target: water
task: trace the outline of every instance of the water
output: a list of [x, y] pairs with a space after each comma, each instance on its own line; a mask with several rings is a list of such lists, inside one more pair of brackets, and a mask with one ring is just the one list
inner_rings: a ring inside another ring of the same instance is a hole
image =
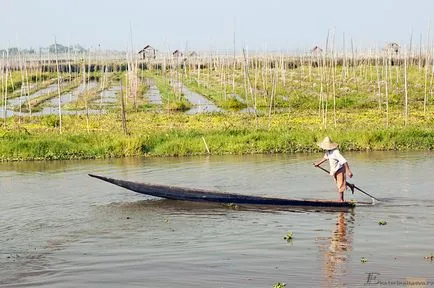
[[[129, 191], [87, 176], [92, 173], [128, 180], [208, 189], [246, 194], [302, 198], [338, 199], [331, 177], [310, 164], [322, 155], [270, 155], [153, 159], [137, 159], [4, 163], [0, 164], [0, 191], [2, 198], [0, 205], [0, 287], [272, 287], [275, 282], [286, 282], [288, 287], [366, 287], [368, 279], [373, 287], [384, 286], [385, 281], [409, 281], [420, 280], [433, 281], [434, 262], [423, 258], [434, 253], [433, 209], [434, 205], [432, 168], [434, 164], [433, 153], [346, 153], [355, 176], [352, 182], [383, 201], [373, 206], [356, 207], [353, 211], [341, 211], [292, 208], [284, 210], [234, 208], [218, 205], [196, 204], [156, 199]], [[348, 195], [348, 199], [369, 200], [364, 194]], [[289, 231], [293, 232], [293, 240], [289, 243], [282, 238]], [[388, 221], [386, 226], [377, 225], [380, 220]]]
[[113, 86], [101, 92], [100, 97], [100, 98], [95, 100], [94, 102], [98, 104], [107, 105], [112, 105], [118, 101], [117, 96], [119, 92], [120, 94], [121, 88], [121, 86]]
[[181, 90], [184, 95], [184, 97], [194, 106], [185, 113], [188, 114], [209, 113], [216, 112], [222, 112], [223, 110], [215, 105], [215, 104], [203, 96], [197, 93], [190, 90], [184, 85], [180, 82], [172, 81], [172, 84], [177, 90]]
[[[31, 115], [35, 116], [48, 115], [57, 115], [59, 112], [58, 106], [59, 104], [59, 97], [55, 97], [46, 101], [43, 108], [41, 112], [32, 112], [32, 114], [23, 112], [18, 112], [8, 109], [6, 110], [6, 114], [4, 114], [4, 108], [0, 108], [0, 115], [8, 117], [15, 116], [27, 116]], [[80, 85], [72, 91], [61, 95], [60, 100], [61, 105], [69, 103], [76, 100], [78, 98], [79, 94], [83, 93], [86, 89], [91, 89], [97, 87], [97, 81], [91, 81], [86, 85], [82, 84]], [[57, 90], [57, 84], [53, 84], [46, 88], [40, 90], [33, 94], [28, 97], [24, 96], [8, 100], [9, 106], [13, 106], [20, 105], [27, 100], [36, 98], [45, 94], [51, 93], [55, 93]], [[93, 114], [102, 113], [98, 110], [90, 110], [90, 109], [86, 111], [84, 110], [62, 110], [62, 114], [84, 114], [86, 113]]]
[[[60, 100], [61, 105], [67, 104], [77, 100], [80, 94], [84, 93], [87, 89], [91, 89], [96, 87], [98, 83], [95, 81], [91, 81], [86, 84], [81, 84], [76, 88], [72, 91], [61, 95]], [[55, 115], [59, 113], [59, 97], [55, 97], [45, 102], [44, 106], [41, 112], [32, 113], [34, 115]], [[85, 114], [87, 110], [68, 110], [62, 109], [62, 114]], [[88, 109], [86, 113], [93, 114], [97, 114], [102, 111]]]
[[14, 98], [8, 100], [8, 106], [15, 106], [20, 105], [26, 101], [29, 100], [39, 97], [46, 94], [56, 93], [58, 88], [58, 87], [57, 83], [51, 85], [46, 88], [39, 90], [31, 95], [27, 96], [22, 96]]
[[163, 104], [162, 99], [160, 92], [154, 82], [155, 81], [149, 80], [148, 79], [149, 89], [144, 97], [147, 97], [149, 99], [149, 103], [152, 104], [157, 105], [161, 105]]
[[[28, 96], [22, 96], [14, 98], [8, 100], [8, 104], [5, 111], [4, 107], [0, 107], [0, 117], [2, 118], [6, 117], [19, 116], [25, 116], [30, 115], [30, 113], [17, 112], [10, 109], [7, 107], [11, 107], [20, 105], [26, 101], [29, 100], [39, 97], [45, 94], [54, 93], [57, 91], [57, 84], [53, 84], [45, 88], [40, 90]], [[31, 114], [35, 115], [35, 113]]]
[[[78, 96], [83, 93], [88, 89], [93, 89], [99, 84], [95, 81], [90, 81], [89, 83], [85, 84], [81, 84], [76, 88], [72, 91], [61, 95], [60, 100], [61, 105], [63, 105], [77, 100]], [[59, 98], [57, 97], [49, 100], [45, 103], [47, 106], [52, 107], [58, 108], [59, 102]]]

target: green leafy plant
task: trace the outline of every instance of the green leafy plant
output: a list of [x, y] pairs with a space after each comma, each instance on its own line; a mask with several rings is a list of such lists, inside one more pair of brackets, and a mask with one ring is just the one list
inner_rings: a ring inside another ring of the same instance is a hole
[[363, 257], [361, 257], [361, 261], [362, 263], [366, 263], [368, 261], [367, 258]]
[[289, 232], [282, 238], [285, 240], [289, 242], [292, 241], [293, 237], [293, 233], [291, 231], [287, 231]]
[[225, 207], [236, 210], [237, 209], [239, 208], [237, 204], [233, 203], [229, 203], [225, 204]]
[[41, 124], [42, 124], [48, 127], [53, 128], [59, 127], [60, 123], [60, 120], [58, 116], [56, 115], [49, 115], [41, 118]]
[[286, 284], [282, 282], [278, 282], [274, 284], [273, 287], [274, 288], [281, 288], [286, 287]]
[[381, 226], [387, 225], [387, 222], [385, 220], [381, 220], [377, 223]]

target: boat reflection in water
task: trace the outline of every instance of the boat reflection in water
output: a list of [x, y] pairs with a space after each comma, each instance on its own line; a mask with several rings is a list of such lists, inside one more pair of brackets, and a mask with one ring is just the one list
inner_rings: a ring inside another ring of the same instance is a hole
[[[325, 243], [319, 247], [324, 253], [324, 261], [325, 287], [335, 287], [336, 284], [342, 284], [340, 276], [344, 275], [349, 271], [346, 271], [349, 255], [352, 248], [352, 241], [354, 218], [354, 214], [352, 213], [339, 212], [337, 218], [336, 226], [333, 231], [331, 238], [326, 239], [322, 239], [321, 243]], [[348, 217], [348, 223], [346, 217]]]

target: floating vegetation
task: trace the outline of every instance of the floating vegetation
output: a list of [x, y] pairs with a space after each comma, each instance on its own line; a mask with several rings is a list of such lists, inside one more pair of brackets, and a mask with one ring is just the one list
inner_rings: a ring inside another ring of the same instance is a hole
[[293, 233], [291, 231], [287, 231], [289, 232], [282, 238], [288, 242], [291, 242], [293, 238]]
[[429, 256], [425, 256], [424, 259], [432, 261], [434, 260], [434, 255], [432, 254]]
[[[256, 122], [251, 116], [238, 114], [209, 114], [187, 115], [180, 113], [171, 114], [139, 112], [131, 113], [126, 117], [128, 125], [128, 136], [123, 133], [118, 109], [113, 114], [84, 116], [62, 115], [62, 134], [59, 133], [60, 119], [58, 115], [52, 115], [48, 122], [43, 115], [35, 118], [20, 118], [21, 122], [11, 117], [6, 119], [6, 128], [0, 128], [0, 136], [3, 132], [10, 131], [2, 140], [0, 147], [0, 157], [2, 161], [47, 159], [78, 159], [143, 156], [186, 156], [207, 154], [202, 137], [206, 140], [211, 155], [312, 152], [317, 151], [316, 140], [322, 137], [320, 131], [310, 130], [309, 116], [304, 120], [295, 120], [296, 115], [290, 114], [273, 115], [276, 127], [255, 130]], [[398, 150], [405, 146], [410, 150], [428, 149], [434, 144], [434, 132], [420, 128], [409, 128], [401, 130], [386, 130], [370, 131], [348, 127], [338, 136], [345, 150], [363, 150], [366, 140], [386, 149], [393, 146]], [[266, 119], [258, 117], [258, 126], [264, 127]], [[27, 131], [25, 134], [18, 131]]]
[[223, 205], [225, 206], [225, 207], [236, 210], [237, 209], [239, 209], [239, 206], [237, 204], [233, 203], [228, 203]]
[[[434, 86], [434, 81], [427, 81], [429, 69], [421, 69], [421, 63], [408, 60], [409, 66], [405, 65], [404, 58], [391, 58], [386, 62], [383, 49], [373, 57], [359, 56], [348, 62], [346, 54], [334, 59], [330, 53], [321, 56], [291, 55], [256, 55], [237, 57], [206, 54], [186, 58], [183, 62], [168, 61], [165, 55], [156, 56], [152, 64], [143, 59], [123, 59], [102, 57], [89, 53], [87, 59], [63, 59], [59, 68], [52, 62], [28, 59], [28, 55], [21, 55], [21, 60], [10, 58], [7, 65], [0, 63], [0, 70], [5, 71], [0, 87], [4, 94], [0, 103], [4, 103], [3, 129], [26, 129], [30, 134], [24, 137], [4, 138], [0, 149], [0, 160], [75, 159], [144, 156], [177, 156], [239, 154], [319, 152], [316, 141], [323, 137], [324, 129], [341, 144], [342, 150], [350, 151], [393, 150], [434, 150], [433, 114], [434, 98], [429, 96]], [[185, 115], [193, 105], [185, 96], [184, 87], [203, 95], [225, 111], [213, 114]], [[161, 96], [162, 105], [152, 105], [144, 95], [151, 81]], [[117, 84], [119, 88], [111, 98], [110, 105], [103, 108], [103, 91]], [[93, 82], [97, 80], [98, 85], [81, 93], [71, 93], [80, 84]], [[54, 114], [56, 120], [34, 115], [38, 109], [40, 114]], [[94, 109], [104, 110], [104, 115], [91, 115]], [[34, 93], [54, 85], [52, 90]], [[207, 143], [208, 149], [204, 149], [203, 138]], [[62, 99], [72, 96], [62, 105]]]
[[361, 263], [366, 263], [368, 261], [367, 258], [363, 257], [361, 257], [361, 261], [360, 259]]
[[274, 284], [273, 287], [274, 288], [281, 288], [286, 287], [286, 284], [282, 282], [278, 282]]
[[387, 225], [387, 221], [383, 220], [381, 220], [377, 223], [381, 226]]

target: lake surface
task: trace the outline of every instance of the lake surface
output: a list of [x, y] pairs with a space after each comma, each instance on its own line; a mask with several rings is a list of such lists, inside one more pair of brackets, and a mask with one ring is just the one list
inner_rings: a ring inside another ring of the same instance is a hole
[[[311, 164], [321, 154], [230, 156], [209, 157], [0, 163], [0, 287], [271, 287], [278, 282], [284, 282], [290, 287], [380, 287], [398, 286], [397, 282], [432, 281], [427, 286], [434, 286], [434, 262], [424, 258], [434, 252], [434, 201], [433, 152], [410, 153], [376, 152], [372, 153], [345, 153], [354, 173], [352, 181], [362, 189], [382, 200], [373, 206], [361, 206], [349, 211], [342, 211], [289, 208], [285, 210], [268, 210], [159, 200], [132, 192], [87, 176], [89, 172], [116, 178], [152, 183], [165, 184], [255, 195], [279, 196], [298, 198], [339, 199], [331, 177]], [[365, 201], [371, 199], [363, 194], [347, 192], [347, 198]], [[289, 232], [293, 232], [293, 240], [288, 242], [282, 238]], [[387, 225], [379, 226], [378, 221], [387, 221]]]

